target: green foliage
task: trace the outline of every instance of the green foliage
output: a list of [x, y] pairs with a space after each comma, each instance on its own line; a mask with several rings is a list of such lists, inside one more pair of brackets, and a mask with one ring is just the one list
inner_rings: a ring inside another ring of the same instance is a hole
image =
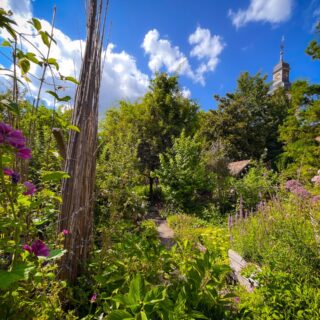
[[[176, 320], [181, 319], [216, 319], [227, 318], [230, 314], [228, 307], [231, 303], [230, 296], [220, 292], [226, 286], [225, 277], [230, 269], [225, 265], [226, 249], [226, 243], [218, 236], [223, 232], [219, 230], [213, 237], [213, 226], [210, 230], [211, 234], [210, 241], [216, 240], [216, 244], [208, 247], [206, 254], [198, 250], [195, 241], [187, 241], [177, 237], [177, 245], [168, 251], [160, 245], [154, 223], [146, 220], [139, 229], [129, 224], [105, 227], [101, 234], [103, 239], [102, 250], [98, 251], [91, 265], [90, 273], [94, 279], [94, 291], [98, 297], [92, 313], [97, 316], [103, 313], [107, 319], [166, 319]], [[205, 222], [199, 220], [203, 226]]]
[[284, 144], [284, 151], [279, 158], [278, 165], [281, 170], [285, 169], [284, 174], [286, 177], [293, 178], [300, 177], [301, 180], [309, 181], [313, 174], [317, 171], [319, 164], [318, 160], [320, 156], [320, 152], [319, 143], [315, 141], [315, 138], [320, 135], [320, 103], [319, 99], [320, 89], [319, 85], [311, 85], [304, 81], [297, 81], [292, 85], [291, 92], [291, 107], [283, 125], [280, 128], [280, 139]]
[[168, 203], [174, 206], [176, 210], [189, 211], [193, 209], [200, 204], [205, 201], [205, 197], [209, 194], [212, 188], [213, 179], [206, 170], [204, 155], [202, 153], [202, 145], [197, 137], [192, 138], [187, 136], [183, 131], [181, 136], [175, 139], [172, 148], [165, 153], [160, 155], [160, 169], [155, 173], [159, 176], [161, 185], [164, 191]]
[[255, 215], [245, 220], [238, 221], [232, 229], [233, 247], [246, 259], [262, 265], [262, 272], [256, 273], [256, 279], [260, 285], [252, 294], [240, 293], [240, 306], [248, 319], [268, 319], [272, 318], [283, 319], [315, 319], [319, 317], [319, 304], [320, 300], [319, 283], [319, 231], [317, 227], [320, 220], [319, 212], [319, 206], [308, 201], [291, 198], [285, 201], [274, 200], [266, 205]]
[[270, 88], [266, 82], [266, 76], [256, 75], [251, 77], [247, 72], [240, 75], [237, 85], [237, 90], [233, 93], [227, 93], [225, 97], [215, 96], [218, 103], [218, 110], [212, 110], [205, 116], [200, 130], [209, 145], [213, 142], [221, 139], [228, 148], [228, 153], [230, 158], [236, 160], [251, 159], [260, 159], [266, 148], [268, 152], [267, 158], [272, 160], [281, 148], [277, 141], [277, 134], [278, 126], [283, 122], [288, 106], [288, 99], [283, 91], [279, 91], [273, 96], [268, 93]]
[[269, 199], [274, 195], [276, 191], [277, 181], [277, 174], [270, 170], [268, 170], [261, 162], [257, 164], [252, 166], [242, 179], [237, 180], [234, 185], [237, 197], [239, 203], [241, 198], [242, 200], [243, 207], [249, 210], [255, 210], [257, 205], [262, 201]]

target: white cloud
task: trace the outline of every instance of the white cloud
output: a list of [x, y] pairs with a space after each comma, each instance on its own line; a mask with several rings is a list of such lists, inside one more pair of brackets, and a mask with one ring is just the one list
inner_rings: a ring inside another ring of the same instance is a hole
[[240, 9], [236, 12], [229, 10], [229, 16], [231, 19], [233, 24], [238, 28], [243, 26], [249, 22], [256, 22], [260, 21], [275, 24], [286, 21], [290, 18], [292, 10], [294, 0], [250, 0], [250, 6], [245, 10]]
[[197, 27], [196, 31], [189, 36], [189, 43], [194, 46], [190, 53], [191, 57], [195, 57], [199, 60], [206, 60], [196, 69], [196, 76], [200, 82], [204, 82], [204, 73], [210, 71], [214, 71], [219, 61], [219, 56], [224, 49], [225, 45], [222, 39], [219, 35], [211, 35], [210, 29], [204, 29], [200, 27]]
[[[115, 52], [115, 45], [111, 43], [101, 57], [105, 56], [104, 67], [102, 74], [100, 97], [100, 111], [104, 110], [109, 107], [116, 104], [119, 99], [134, 100], [141, 96], [147, 91], [149, 83], [149, 77], [138, 69], [134, 57], [124, 51], [120, 52]], [[54, 30], [54, 37], [57, 43], [52, 45], [50, 56], [56, 58], [59, 64], [59, 71], [65, 76], [79, 76], [81, 65], [81, 50], [84, 51], [85, 47], [85, 40], [73, 40], [56, 27]], [[5, 0], [5, 9], [11, 9], [14, 13], [14, 19], [18, 21], [17, 30], [29, 34], [33, 31], [30, 24], [26, 23], [26, 19], [30, 19], [32, 15], [30, 1], [26, 0]], [[42, 73], [42, 68], [32, 63], [30, 71], [32, 83], [27, 85], [29, 95], [36, 96], [38, 91], [39, 83], [33, 76], [40, 78]], [[25, 50], [35, 52], [34, 46], [40, 51], [46, 54], [47, 48], [42, 42], [39, 36], [32, 39], [32, 44], [24, 41], [23, 44]], [[52, 78], [48, 69], [46, 76], [41, 96], [48, 104], [52, 104], [53, 100], [51, 96], [44, 91], [48, 90], [52, 90]], [[58, 80], [57, 84], [62, 84], [65, 88], [60, 94], [61, 96], [68, 95], [74, 97], [76, 86], [71, 83], [62, 83]], [[51, 32], [51, 24], [45, 20], [40, 19], [43, 30]], [[10, 85], [10, 80], [1, 78], [2, 87]], [[9, 35], [2, 32], [0, 36], [6, 37]]]
[[190, 54], [191, 57], [195, 57], [199, 60], [200, 64], [195, 70], [193, 70], [188, 59], [185, 54], [180, 51], [179, 47], [171, 45], [171, 42], [165, 39], [161, 39], [158, 30], [154, 29], [149, 31], [145, 36], [142, 45], [145, 53], [149, 55], [149, 62], [148, 64], [151, 71], [158, 71], [163, 67], [170, 73], [174, 72], [191, 78], [193, 81], [198, 82], [204, 85], [205, 81], [204, 74], [209, 71], [213, 72], [215, 69], [219, 61], [218, 57], [222, 51], [225, 45], [223, 42], [221, 37], [217, 35], [212, 36], [210, 30], [198, 27], [194, 33], [189, 36], [189, 42], [193, 47]]
[[166, 68], [168, 72], [177, 73], [188, 76], [191, 78], [195, 77], [193, 73], [187, 58], [180, 50], [177, 46], [175, 47], [171, 45], [170, 41], [164, 39], [160, 39], [160, 36], [158, 30], [154, 29], [148, 32], [145, 36], [143, 41], [142, 46], [145, 52], [150, 56], [148, 66], [152, 72], [159, 71], [162, 67]]

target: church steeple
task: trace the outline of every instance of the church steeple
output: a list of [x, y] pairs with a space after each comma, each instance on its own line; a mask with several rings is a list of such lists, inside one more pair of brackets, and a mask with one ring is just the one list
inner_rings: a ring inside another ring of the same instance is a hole
[[280, 60], [278, 64], [274, 67], [273, 72], [273, 80], [272, 87], [271, 91], [273, 91], [280, 87], [282, 87], [286, 89], [290, 89], [291, 84], [289, 80], [290, 66], [288, 63], [284, 62], [284, 38], [283, 36], [280, 45]]

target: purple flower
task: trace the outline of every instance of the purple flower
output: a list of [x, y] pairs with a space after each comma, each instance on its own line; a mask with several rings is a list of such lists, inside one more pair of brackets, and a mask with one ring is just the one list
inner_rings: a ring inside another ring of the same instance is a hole
[[30, 159], [31, 157], [31, 150], [27, 148], [23, 147], [22, 148], [18, 148], [17, 154], [17, 158], [18, 157], [22, 159]]
[[4, 174], [10, 176], [11, 178], [12, 184], [17, 184], [19, 182], [20, 178], [20, 174], [15, 172], [12, 170], [8, 168], [4, 168], [4, 171], [3, 169]]
[[12, 132], [13, 129], [8, 125], [2, 122], [0, 122], [0, 143], [5, 143], [7, 137], [10, 132]]
[[28, 245], [27, 244], [23, 245], [23, 249], [27, 251], [36, 255], [37, 256], [43, 256], [48, 257], [49, 255], [49, 249], [44, 242], [38, 239], [33, 243], [31, 247]]
[[34, 184], [28, 181], [26, 181], [25, 183], [24, 181], [24, 186], [28, 189], [24, 192], [22, 193], [25, 195], [33, 195], [37, 190]]
[[4, 168], [3, 171], [4, 174], [10, 176], [12, 176], [13, 172], [14, 174], [13, 170], [12, 170], [8, 168]]
[[286, 187], [287, 191], [289, 191], [293, 194], [302, 199], [304, 199], [310, 197], [310, 193], [305, 189], [299, 181], [295, 180], [290, 180], [286, 182]]
[[302, 186], [300, 182], [296, 180], [288, 180], [286, 183], [285, 188], [286, 186], [287, 191], [292, 191], [292, 190]]
[[63, 236], [64, 234], [65, 236], [71, 233], [70, 232], [70, 231], [66, 229], [65, 229], [61, 232], [63, 232]]
[[16, 148], [20, 148], [24, 147], [26, 143], [26, 139], [23, 135], [21, 131], [17, 130], [13, 130], [7, 135], [6, 140], [6, 142], [12, 146]]
[[49, 255], [49, 249], [44, 242], [40, 240], [36, 240], [32, 245], [31, 248], [33, 253], [37, 256], [43, 256], [48, 257]]
[[94, 293], [91, 298], [90, 301], [92, 303], [96, 302], [97, 296], [97, 295], [98, 294]]
[[30, 253], [32, 253], [32, 249], [29, 245], [25, 244], [23, 245], [23, 249], [29, 252]]

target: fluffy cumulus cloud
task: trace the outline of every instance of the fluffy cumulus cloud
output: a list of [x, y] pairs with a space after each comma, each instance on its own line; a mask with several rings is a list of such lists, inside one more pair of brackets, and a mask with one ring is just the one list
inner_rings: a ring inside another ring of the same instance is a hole
[[260, 21], [275, 24], [286, 21], [290, 18], [293, 4], [293, 0], [250, 0], [249, 6], [246, 10], [241, 9], [236, 12], [229, 10], [229, 16], [231, 19], [233, 24], [238, 28], [243, 26], [249, 22], [256, 22]]
[[196, 76], [200, 82], [204, 82], [204, 74], [210, 71], [214, 71], [219, 61], [219, 56], [223, 50], [225, 45], [222, 39], [219, 35], [213, 35], [212, 37], [210, 30], [197, 27], [196, 31], [189, 36], [189, 43], [194, 46], [190, 53], [191, 56], [195, 57], [202, 62], [196, 71]]
[[192, 78], [194, 76], [187, 58], [180, 50], [177, 46], [173, 46], [168, 40], [164, 39], [160, 39], [160, 36], [158, 30], [154, 29], [148, 32], [145, 36], [143, 41], [142, 46], [146, 54], [150, 56], [149, 62], [148, 64], [150, 69], [154, 72], [160, 70], [163, 66], [168, 70], [166, 71], [173, 73], [177, 73], [188, 76]]
[[[106, 50], [103, 54], [105, 58], [101, 84], [100, 105], [102, 110], [116, 104], [118, 100], [123, 99], [133, 100], [144, 94], [147, 90], [149, 81], [149, 77], [138, 69], [134, 57], [125, 52], [116, 52], [114, 44], [109, 44]], [[62, 75], [76, 77], [79, 75], [81, 66], [81, 57], [85, 48], [85, 40], [73, 40], [56, 27], [54, 30], [54, 38], [57, 43], [52, 45], [50, 56], [56, 58], [59, 64], [59, 71]], [[32, 17], [30, 0], [5, 0], [3, 8], [12, 10], [14, 13], [14, 19], [18, 22], [17, 31], [28, 34], [32, 33], [32, 26], [25, 21]], [[37, 78], [41, 78], [42, 68], [32, 63], [29, 74], [33, 83], [26, 84], [26, 90], [30, 96], [36, 96], [39, 85]], [[47, 49], [39, 36], [32, 38], [32, 43], [24, 41], [23, 44], [25, 50], [33, 52], [38, 51], [46, 53]], [[45, 81], [41, 96], [48, 104], [52, 104], [52, 97], [48, 94], [44, 92], [47, 90], [52, 90], [52, 76], [50, 70], [46, 74]], [[71, 83], [59, 83], [59, 80], [57, 84], [61, 84], [64, 88], [60, 95], [67, 95], [74, 96], [76, 87]], [[51, 32], [51, 26], [46, 20], [40, 19], [42, 25], [42, 29]], [[10, 84], [10, 78], [6, 77], [1, 77], [2, 87]], [[0, 36], [6, 38], [9, 34], [2, 33]], [[57, 76], [57, 70], [54, 71]]]
[[213, 72], [215, 69], [219, 61], [219, 56], [223, 50], [224, 44], [221, 37], [217, 35], [211, 35], [210, 30], [199, 27], [189, 37], [189, 42], [192, 47], [190, 54], [191, 57], [197, 58], [199, 66], [193, 69], [186, 55], [182, 53], [179, 47], [173, 46], [169, 40], [165, 39], [161, 39], [158, 30], [154, 29], [149, 31], [145, 36], [142, 45], [142, 47], [147, 55], [149, 55], [149, 67], [153, 72], [158, 71], [162, 68], [165, 68], [167, 72], [172, 72], [184, 75], [203, 85], [205, 84], [205, 79], [204, 74], [209, 71]]

